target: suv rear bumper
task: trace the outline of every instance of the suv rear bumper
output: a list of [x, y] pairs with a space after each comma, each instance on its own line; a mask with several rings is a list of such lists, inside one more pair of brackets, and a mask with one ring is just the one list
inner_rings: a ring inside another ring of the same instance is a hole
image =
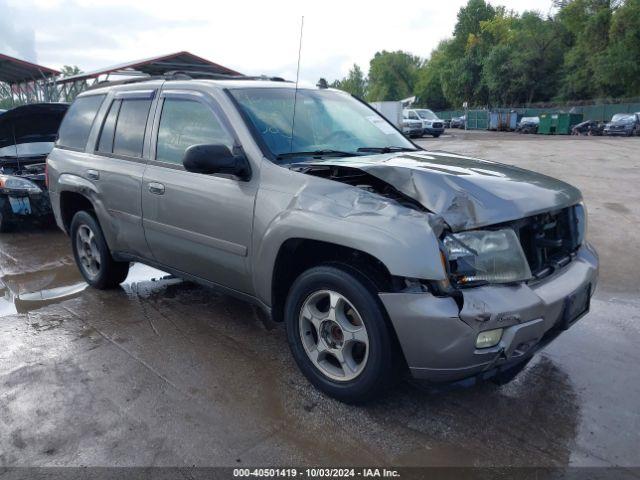
[[[598, 258], [594, 249], [586, 243], [580, 248], [572, 262], [560, 271], [537, 283], [513, 285], [490, 285], [462, 290], [463, 305], [461, 310], [452, 297], [437, 297], [429, 293], [381, 293], [380, 297], [387, 310], [413, 377], [436, 383], [453, 382], [476, 376], [490, 376], [500, 370], [511, 368], [529, 360], [534, 353], [545, 346], [569, 326], [566, 314], [568, 301], [586, 290], [589, 297], [595, 290], [598, 274]], [[479, 331], [504, 328], [501, 341], [495, 347], [478, 349], [474, 346]]]

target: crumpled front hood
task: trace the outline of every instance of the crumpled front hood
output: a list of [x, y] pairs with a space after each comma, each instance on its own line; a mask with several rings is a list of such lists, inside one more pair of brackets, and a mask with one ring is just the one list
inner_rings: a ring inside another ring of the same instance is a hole
[[458, 231], [510, 221], [555, 209], [571, 206], [581, 201], [581, 192], [574, 187], [557, 179], [523, 169], [502, 164], [443, 152], [431, 152], [422, 151], [342, 158], [335, 158], [305, 162], [304, 165], [340, 166], [359, 169], [386, 182], [399, 191], [417, 201], [428, 210], [443, 217], [452, 230]]

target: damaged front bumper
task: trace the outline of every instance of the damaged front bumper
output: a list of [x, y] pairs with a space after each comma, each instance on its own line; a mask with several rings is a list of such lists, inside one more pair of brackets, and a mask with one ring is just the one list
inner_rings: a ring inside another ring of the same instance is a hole
[[[585, 243], [570, 263], [554, 274], [536, 283], [512, 285], [489, 285], [462, 290], [462, 309], [452, 297], [437, 297], [429, 293], [381, 293], [380, 297], [387, 310], [413, 377], [436, 383], [449, 383], [472, 377], [486, 378], [506, 369], [514, 369], [530, 359], [535, 352], [546, 345], [588, 311], [590, 297], [595, 290], [598, 276], [598, 258], [594, 248]], [[496, 347], [478, 349], [475, 345], [477, 336], [481, 331], [504, 328], [502, 338]]]

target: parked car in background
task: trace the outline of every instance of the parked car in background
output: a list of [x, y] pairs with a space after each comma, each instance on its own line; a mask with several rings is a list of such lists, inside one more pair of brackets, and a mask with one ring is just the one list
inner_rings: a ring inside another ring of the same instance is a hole
[[533, 134], [537, 133], [539, 125], [540, 119], [536, 115], [532, 117], [523, 117], [517, 125], [515, 131], [520, 133], [527, 134]]
[[415, 378], [437, 383], [494, 379], [501, 384], [514, 378], [537, 352], [587, 313], [598, 275], [598, 256], [586, 240], [586, 212], [580, 190], [557, 179], [503, 164], [418, 148], [368, 105], [337, 89], [298, 88], [292, 83], [252, 78], [191, 81], [181, 78], [106, 86], [81, 93], [64, 119], [56, 146], [48, 157], [50, 196], [58, 225], [70, 235], [72, 251], [81, 274], [93, 288], [114, 288], [126, 278], [130, 263], [136, 260], [253, 303], [276, 321], [283, 321], [291, 352], [301, 371], [318, 389], [345, 402], [358, 402], [373, 398], [400, 379], [407, 368]]
[[0, 109], [0, 115], [6, 112], [6, 110], [2, 109]]
[[414, 120], [419, 120], [422, 122], [423, 134], [427, 134], [437, 138], [444, 132], [444, 121], [438, 118], [435, 113], [428, 109], [405, 109], [403, 112], [403, 118], [406, 118]]
[[28, 220], [46, 221], [53, 219], [45, 179], [45, 159], [54, 146], [59, 126], [68, 108], [68, 104], [56, 103], [41, 103], [16, 107], [0, 115], [0, 232], [6, 232], [15, 226], [18, 222]]
[[464, 115], [462, 116], [456, 117], [452, 117], [450, 125], [451, 128], [456, 128], [463, 129], [465, 128], [466, 116]]
[[446, 119], [442, 121], [445, 129], [451, 128], [451, 119]]
[[417, 137], [421, 137], [423, 134], [423, 124], [421, 120], [417, 119], [403, 118], [402, 123], [402, 133], [407, 136], [412, 138]]
[[631, 136], [635, 134], [640, 134], [640, 114], [636, 113], [626, 114], [620, 113], [614, 115], [611, 121], [604, 126], [604, 135], [613, 136], [620, 135], [627, 136]]
[[603, 133], [604, 127], [604, 123], [592, 120], [588, 120], [575, 125], [572, 129], [572, 135], [578, 135], [601, 136]]

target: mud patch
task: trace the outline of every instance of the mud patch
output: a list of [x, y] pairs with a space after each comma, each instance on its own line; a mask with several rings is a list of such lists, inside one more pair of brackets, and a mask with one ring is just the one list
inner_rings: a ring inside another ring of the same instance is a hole
[[625, 205], [618, 203], [611, 202], [607, 202], [603, 204], [606, 208], [612, 211], [619, 213], [626, 213], [624, 214], [631, 213], [631, 212]]

